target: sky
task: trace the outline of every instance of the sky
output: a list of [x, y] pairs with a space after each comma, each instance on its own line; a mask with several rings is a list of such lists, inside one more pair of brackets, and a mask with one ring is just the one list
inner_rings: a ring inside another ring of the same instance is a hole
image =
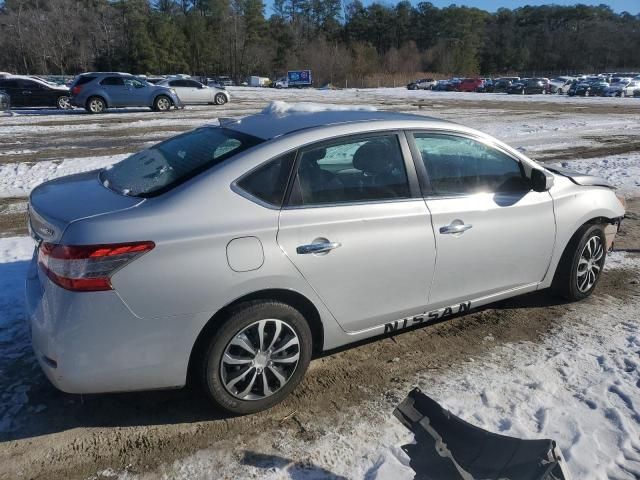
[[[635, 14], [640, 14], [640, 0], [597, 0], [593, 1], [587, 0], [557, 0], [553, 1], [533, 0], [460, 0], [456, 1], [448, 0], [430, 0], [435, 6], [442, 7], [447, 6], [453, 3], [460, 5], [475, 7], [490, 11], [494, 11], [499, 8], [504, 7], [513, 9], [527, 5], [543, 5], [547, 4], [566, 5], [573, 5], [577, 3], [592, 5], [606, 4], [611, 7], [614, 11], [619, 12], [626, 11]], [[272, 0], [265, 0], [267, 16], [269, 16], [273, 13], [271, 8]], [[381, 3], [386, 4], [395, 4], [398, 0], [377, 0]], [[363, 0], [364, 4], [374, 3], [373, 0]], [[413, 5], [420, 2], [417, 0], [412, 0]]]

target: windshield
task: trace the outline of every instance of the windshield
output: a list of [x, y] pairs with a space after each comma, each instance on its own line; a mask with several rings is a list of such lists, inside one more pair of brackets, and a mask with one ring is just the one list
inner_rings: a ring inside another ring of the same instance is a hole
[[124, 195], [145, 197], [157, 195], [166, 191], [233, 156], [261, 142], [260, 139], [224, 128], [216, 127], [203, 127], [168, 140], [133, 155], [101, 172], [100, 178], [104, 186]]

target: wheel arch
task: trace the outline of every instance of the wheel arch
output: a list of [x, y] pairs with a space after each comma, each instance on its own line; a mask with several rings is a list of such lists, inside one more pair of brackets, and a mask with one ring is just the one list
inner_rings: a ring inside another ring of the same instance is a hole
[[192, 374], [199, 358], [207, 344], [207, 340], [211, 337], [217, 326], [229, 316], [234, 307], [246, 302], [263, 300], [278, 301], [289, 305], [297, 309], [303, 316], [308, 323], [312, 334], [313, 356], [323, 351], [324, 339], [324, 329], [318, 309], [307, 297], [296, 291], [292, 290], [274, 288], [261, 290], [250, 293], [236, 299], [216, 312], [203, 327], [197, 337], [190, 354], [188, 366], [188, 375]]

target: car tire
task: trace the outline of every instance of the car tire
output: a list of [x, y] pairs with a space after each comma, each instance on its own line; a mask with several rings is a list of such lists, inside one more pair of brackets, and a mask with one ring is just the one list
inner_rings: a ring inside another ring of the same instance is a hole
[[219, 93], [215, 95], [214, 100], [215, 104], [218, 105], [224, 105], [226, 102], [227, 104], [227, 99], [225, 95], [221, 93]]
[[606, 238], [603, 228], [598, 225], [585, 225], [576, 233], [565, 250], [558, 266], [554, 280], [554, 289], [556, 293], [568, 300], [573, 301], [581, 300], [591, 295], [599, 280], [605, 263], [606, 255]]
[[173, 103], [169, 97], [165, 95], [159, 95], [154, 99], [153, 106], [153, 110], [163, 112], [169, 111]]
[[95, 97], [90, 97], [87, 101], [85, 109], [90, 113], [95, 114], [105, 113], [107, 107], [106, 103], [104, 99], [100, 97], [94, 96]]
[[[200, 378], [206, 393], [217, 407], [232, 414], [250, 414], [267, 409], [277, 404], [290, 394], [302, 379], [310, 362], [312, 351], [312, 335], [309, 325], [301, 313], [290, 305], [275, 301], [254, 301], [241, 304], [232, 311], [209, 339], [200, 361]], [[252, 352], [246, 347], [247, 341]], [[277, 349], [284, 349], [279, 354]], [[260, 328], [263, 332], [260, 338]]]
[[70, 109], [71, 107], [70, 101], [70, 97], [65, 95], [58, 97], [56, 101], [56, 107], [61, 110]]

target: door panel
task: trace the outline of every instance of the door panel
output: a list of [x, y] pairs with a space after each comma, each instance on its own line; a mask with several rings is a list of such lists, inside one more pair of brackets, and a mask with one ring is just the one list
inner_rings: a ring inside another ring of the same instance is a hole
[[414, 155], [421, 170], [427, 205], [431, 214], [437, 250], [437, 258], [430, 299], [431, 306], [457, 303], [542, 281], [550, 262], [555, 240], [555, 221], [552, 198], [548, 192], [533, 192], [520, 162], [496, 146], [472, 137], [438, 133], [414, 133], [412, 144]]
[[406, 142], [394, 132], [350, 137], [303, 148], [299, 154], [287, 206], [281, 211], [278, 238], [279, 245], [324, 302], [341, 326], [348, 331], [357, 331], [373, 327], [408, 316], [423, 313], [427, 302], [435, 258], [434, 238], [428, 210], [423, 199], [412, 194], [418, 193], [415, 174]]
[[[546, 273], [552, 254], [555, 237], [555, 222], [551, 198], [548, 192], [529, 192], [525, 194], [503, 194], [481, 193], [462, 198], [428, 198], [426, 202], [431, 213], [438, 254], [430, 300], [431, 304], [451, 304], [464, 301], [532, 283], [540, 282]], [[441, 233], [441, 229], [457, 223], [472, 227], [460, 233]]]
[[[384, 203], [281, 210], [278, 242], [285, 253], [322, 299], [342, 327], [348, 331], [357, 331], [424, 312], [435, 259], [435, 248], [428, 210], [422, 199]], [[327, 253], [297, 253], [298, 247], [311, 244], [320, 239], [341, 244]]]

